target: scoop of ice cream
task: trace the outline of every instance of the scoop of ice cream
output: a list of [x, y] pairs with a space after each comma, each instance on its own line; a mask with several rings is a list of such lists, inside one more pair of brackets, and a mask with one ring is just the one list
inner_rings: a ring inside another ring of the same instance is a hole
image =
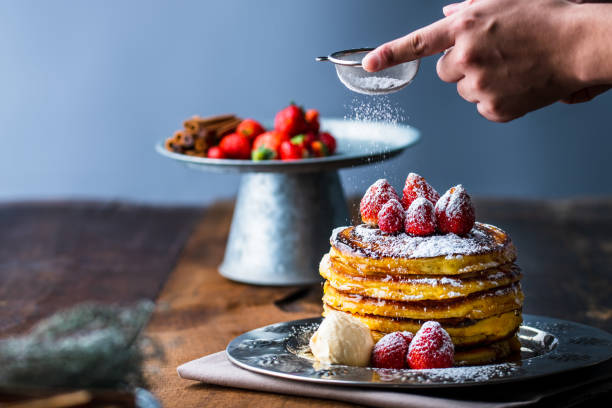
[[367, 366], [370, 360], [371, 352], [374, 344], [369, 328], [359, 320], [347, 314], [333, 311], [328, 314], [310, 340], [310, 347], [313, 354], [318, 361], [331, 364], [341, 364], [355, 366]]

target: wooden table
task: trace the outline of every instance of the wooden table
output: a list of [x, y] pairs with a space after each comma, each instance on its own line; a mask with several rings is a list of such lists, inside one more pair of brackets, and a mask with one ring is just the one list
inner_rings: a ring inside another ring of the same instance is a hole
[[[202, 218], [198, 209], [153, 209], [149, 207], [130, 207], [127, 216], [113, 207], [117, 223], [122, 224], [132, 218], [132, 239], [146, 248], [135, 248], [120, 264], [125, 273], [106, 284], [124, 287], [115, 294], [121, 302], [144, 296], [156, 298], [155, 289], [165, 282], [157, 300], [157, 309], [146, 331], [164, 345], [167, 361], [150, 361], [146, 366], [146, 375], [150, 388], [162, 401], [165, 407], [239, 406], [260, 407], [303, 406], [349, 406], [341, 403], [239, 390], [192, 383], [178, 378], [175, 368], [182, 363], [223, 349], [232, 338], [244, 332], [267, 324], [319, 315], [321, 311], [321, 287], [290, 288], [257, 287], [231, 282], [221, 277], [216, 270], [222, 259], [231, 216], [232, 204], [220, 203], [205, 210]], [[612, 331], [612, 199], [562, 201], [482, 200], [476, 200], [478, 220], [498, 225], [510, 233], [519, 251], [518, 263], [524, 271], [523, 286], [526, 298], [524, 312], [574, 320]], [[30, 234], [18, 234], [18, 222], [7, 229], [8, 213], [15, 213], [19, 207], [0, 208], [0, 244], [8, 242], [7, 230], [14, 248], [20, 248], [24, 237], [33, 248], [46, 246], [35, 241], [49, 238], [48, 226], [37, 232], [32, 212], [23, 211], [21, 223], [31, 229]], [[2, 281], [24, 265], [40, 274], [45, 269], [32, 267], [31, 254], [24, 250], [17, 256], [0, 249], [0, 277]], [[36, 310], [37, 299], [31, 297], [31, 292], [22, 288], [23, 298], [14, 291], [10, 297], [0, 289], [0, 305], [16, 310], [17, 299], [24, 310]], [[67, 305], [73, 297], [80, 299], [91, 296], [93, 289], [77, 285], [76, 292], [69, 294], [56, 287], [57, 296], [47, 293], [47, 311], [55, 304]], [[60, 219], [68, 225], [73, 225], [76, 218], [87, 225], [89, 211], [104, 220], [104, 205], [81, 203], [80, 216], [69, 210]], [[28, 312], [28, 318], [7, 326], [8, 316], [0, 314], [0, 331], [4, 324], [3, 334], [23, 330], [42, 313]], [[160, 251], [165, 244], [175, 251], [184, 248], [166, 281], [164, 266], [169, 270], [173, 257], [162, 257]], [[145, 264], [154, 270], [145, 289], [134, 290], [146, 280], [146, 273], [140, 264], [154, 255], [156, 261]], [[143, 227], [155, 231], [159, 238], [144, 246]], [[91, 264], [105, 257], [96, 255], [96, 249], [87, 246]], [[112, 293], [102, 297], [98, 292], [99, 301], [113, 300]], [[69, 255], [79, 258], [78, 245]], [[184, 245], [183, 240], [194, 225], [193, 231]], [[133, 282], [129, 268], [135, 269]], [[49, 211], [42, 203], [39, 208]], [[112, 271], [112, 262], [106, 265]]]

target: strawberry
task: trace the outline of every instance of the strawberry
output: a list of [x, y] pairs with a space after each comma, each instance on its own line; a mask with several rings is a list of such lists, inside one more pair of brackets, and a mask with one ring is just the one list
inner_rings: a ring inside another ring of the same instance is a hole
[[320, 125], [319, 122], [319, 114], [318, 110], [314, 109], [310, 109], [305, 112], [305, 119], [307, 127], [308, 130], [315, 133], [318, 133]]
[[251, 146], [250, 141], [236, 133], [232, 133], [225, 136], [221, 139], [219, 146], [227, 158], [236, 159], [249, 159], [251, 154]]
[[410, 343], [414, 337], [414, 334], [411, 332], [407, 331], [403, 331], [401, 332], [400, 332], [405, 338], [408, 343], [409, 345]]
[[292, 143], [299, 145], [305, 149], [309, 150], [310, 152], [310, 147], [312, 143], [316, 140], [315, 134], [311, 132], [307, 132], [293, 137], [290, 139]]
[[263, 146], [277, 153], [281, 143], [285, 140], [289, 140], [289, 136], [285, 133], [280, 132], [276, 131], [270, 131], [261, 134], [255, 138], [253, 145], [253, 150], [256, 150]]
[[293, 136], [301, 133], [306, 130], [306, 123], [302, 109], [295, 105], [291, 104], [277, 113], [274, 122], [274, 128], [278, 131], [287, 133]]
[[319, 134], [319, 140], [320, 140], [326, 145], [330, 155], [334, 154], [335, 153], [337, 144], [335, 139], [331, 134], [326, 132], [323, 132]]
[[449, 335], [441, 326], [437, 321], [429, 321], [424, 323], [414, 336], [409, 346], [406, 361], [411, 369], [444, 368], [452, 367], [454, 360], [454, 345]]
[[310, 148], [314, 157], [324, 157], [329, 155], [329, 152], [327, 147], [323, 142], [319, 140], [316, 140], [311, 143]]
[[369, 187], [360, 202], [360, 211], [362, 222], [376, 227], [378, 214], [382, 208], [389, 200], [394, 199], [399, 200], [399, 197], [393, 188], [386, 179], [379, 179]]
[[209, 148], [207, 152], [207, 156], [208, 158], [221, 159], [226, 158], [224, 151], [218, 146], [214, 146]]
[[396, 199], [392, 199], [383, 205], [377, 216], [377, 222], [380, 229], [384, 232], [391, 234], [395, 234], [404, 230], [405, 212], [400, 202]]
[[458, 185], [449, 189], [437, 202], [435, 208], [435, 214], [437, 218], [438, 226], [439, 230], [443, 233], [453, 233], [459, 235], [465, 235], [471, 230], [475, 222], [475, 212], [470, 197], [467, 193], [462, 185]]
[[271, 149], [264, 146], [260, 146], [260, 147], [256, 149], [251, 152], [251, 159], [254, 161], [272, 160], [277, 158], [277, 154], [276, 150], [271, 150]]
[[303, 147], [297, 144], [292, 143], [290, 140], [286, 140], [281, 143], [279, 148], [280, 158], [283, 160], [295, 160], [304, 158], [309, 156], [307, 150]]
[[406, 209], [407, 209], [414, 200], [418, 197], [424, 197], [430, 201], [435, 205], [440, 197], [439, 193], [432, 187], [431, 187], [423, 177], [415, 173], [409, 173], [403, 190], [402, 203]]
[[400, 332], [394, 332], [386, 335], [379, 340], [375, 345], [372, 352], [372, 365], [377, 368], [400, 369], [404, 368], [406, 363], [406, 358], [409, 347], [409, 343], [404, 335]]
[[405, 227], [405, 232], [417, 236], [425, 236], [432, 235], [436, 230], [436, 220], [434, 206], [431, 202], [424, 197], [418, 197], [411, 203], [406, 212]]
[[305, 132], [305, 137], [304, 141], [306, 148], [310, 148], [311, 143], [317, 140], [317, 134], [312, 132], [307, 132], [306, 134]]
[[253, 119], [245, 119], [236, 127], [236, 132], [242, 136], [248, 138], [246, 139], [252, 140], [259, 135], [265, 132], [265, 130], [261, 124]]

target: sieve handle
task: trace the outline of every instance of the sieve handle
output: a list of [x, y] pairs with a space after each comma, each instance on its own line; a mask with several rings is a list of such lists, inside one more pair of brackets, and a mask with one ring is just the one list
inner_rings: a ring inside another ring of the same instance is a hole
[[320, 62], [321, 61], [327, 61], [330, 59], [326, 56], [319, 56], [321, 57], [316, 57], [315, 60]]

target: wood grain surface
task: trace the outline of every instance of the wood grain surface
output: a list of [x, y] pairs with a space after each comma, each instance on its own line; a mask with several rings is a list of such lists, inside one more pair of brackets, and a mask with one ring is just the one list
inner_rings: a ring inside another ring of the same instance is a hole
[[[246, 331], [275, 322], [317, 316], [321, 310], [319, 290], [311, 288], [282, 288], [253, 286], [231, 282], [218, 274], [217, 267], [221, 262], [229, 229], [231, 210], [229, 206], [221, 204], [208, 209], [204, 218], [194, 232], [158, 300], [158, 307], [148, 327], [146, 334], [158, 340], [166, 349], [166, 362], [153, 361], [147, 366], [146, 377], [152, 392], [160, 398], [165, 407], [237, 406], [252, 407], [309, 407], [315, 404], [320, 407], [343, 406], [332, 402], [211, 386], [179, 379], [175, 367], [185, 362], [223, 349], [232, 338]], [[299, 298], [299, 302], [291, 301]]]
[[[230, 340], [241, 333], [267, 324], [320, 315], [322, 286], [280, 288], [251, 286], [228, 281], [216, 271], [222, 259], [231, 218], [232, 204], [220, 203], [205, 210], [189, 208], [161, 208], [116, 204], [86, 203], [0, 204], [0, 336], [22, 331], [43, 316], [81, 301], [128, 302], [143, 298], [155, 298], [163, 284], [163, 289], [157, 300], [157, 307], [146, 334], [159, 340], [165, 349], [166, 361], [151, 360], [146, 365], [146, 377], [152, 390], [167, 407], [239, 406], [264, 407], [349, 406], [341, 403], [203, 385], [179, 379], [175, 367], [185, 362], [223, 349]], [[508, 231], [519, 251], [518, 263], [524, 271], [525, 312], [574, 320], [612, 331], [612, 199], [556, 201], [476, 200], [477, 216], [480, 221], [492, 223]]]
[[201, 208], [164, 208], [114, 203], [74, 202], [15, 203], [0, 205], [0, 337], [23, 331], [40, 319], [62, 309], [84, 301], [128, 304], [141, 299], [155, 299], [174, 265], [178, 255], [203, 211]]
[[[176, 367], [185, 362], [223, 349], [232, 338], [244, 332], [268, 324], [320, 315], [322, 287], [292, 288], [256, 287], [231, 282], [220, 276], [216, 270], [222, 259], [231, 216], [231, 206], [220, 204], [209, 209], [193, 234], [158, 300], [158, 308], [146, 333], [156, 338], [166, 347], [167, 359], [164, 363], [152, 362], [147, 366], [147, 376], [151, 389], [163, 402], [166, 407], [238, 406], [261, 407], [304, 406], [346, 406], [341, 403], [209, 386], [178, 379]], [[509, 231], [519, 250], [519, 262], [524, 272], [523, 284], [526, 295], [525, 312], [569, 319], [612, 330], [612, 284], [612, 200], [536, 202], [491, 200], [477, 200], [478, 220], [495, 224]]]
[[612, 333], [612, 200], [598, 199], [554, 201], [494, 200], [476, 200], [477, 219], [499, 226], [510, 234], [518, 250], [518, 263], [524, 274], [522, 284], [525, 295], [524, 312], [571, 320], [601, 328]]

